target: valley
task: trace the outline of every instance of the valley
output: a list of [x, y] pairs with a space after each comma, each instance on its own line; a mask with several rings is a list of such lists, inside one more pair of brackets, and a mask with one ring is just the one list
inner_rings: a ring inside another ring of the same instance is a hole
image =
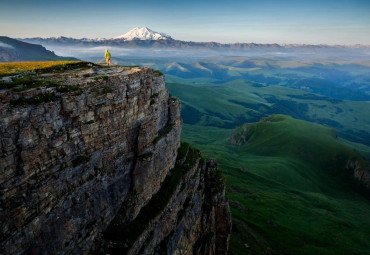
[[[370, 249], [366, 241], [369, 236], [370, 223], [366, 216], [370, 213], [369, 195], [354, 184], [353, 179], [345, 168], [348, 160], [357, 158], [364, 164], [363, 169], [368, 169], [370, 150], [370, 102], [365, 100], [351, 100], [349, 93], [342, 95], [329, 93], [322, 82], [316, 91], [289, 85], [290, 83], [268, 81], [262, 82], [238, 78], [224, 83], [214, 78], [206, 77], [186, 78], [184, 71], [182, 78], [173, 74], [167, 78], [169, 91], [181, 100], [184, 123], [182, 139], [201, 149], [205, 155], [217, 159], [226, 179], [227, 191], [233, 218], [233, 228], [229, 254], [366, 254]], [[230, 138], [241, 130], [245, 127], [244, 142], [238, 145], [232, 144]], [[297, 72], [295, 77], [297, 84], [308, 78], [308, 74]], [[353, 90], [367, 98], [369, 86], [364, 83], [361, 91]], [[268, 67], [260, 70], [267, 76], [271, 75]], [[336, 83], [336, 91], [343, 92], [340, 85]], [[275, 70], [274, 73], [281, 76], [281, 72]], [[367, 65], [363, 68], [365, 77]]]

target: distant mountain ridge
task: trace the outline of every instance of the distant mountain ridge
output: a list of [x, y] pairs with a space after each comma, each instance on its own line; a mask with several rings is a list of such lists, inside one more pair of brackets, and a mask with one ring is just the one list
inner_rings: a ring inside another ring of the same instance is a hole
[[328, 45], [290, 44], [282, 44], [272, 43], [268, 44], [252, 43], [229, 43], [207, 42], [203, 42], [185, 41], [173, 39], [172, 37], [164, 33], [156, 32], [146, 27], [136, 27], [124, 34], [110, 39], [104, 38], [95, 38], [97, 39], [83, 38], [79, 39], [61, 36], [57, 37], [43, 38], [39, 37], [29, 38], [23, 38], [19, 40], [31, 43], [60, 45], [69, 46], [75, 45], [82, 46], [105, 46], [128, 47], [164, 48], [200, 49], [225, 49], [234, 50], [257, 49], [271, 49], [275, 50], [294, 49], [300, 48], [309, 49], [334, 48], [370, 48], [370, 45]]
[[75, 58], [63, 57], [58, 56], [53, 52], [48, 50], [44, 47], [40, 45], [23, 42], [18, 40], [3, 36], [0, 36], [0, 62], [28, 61], [35, 61], [58, 60], [76, 60]]

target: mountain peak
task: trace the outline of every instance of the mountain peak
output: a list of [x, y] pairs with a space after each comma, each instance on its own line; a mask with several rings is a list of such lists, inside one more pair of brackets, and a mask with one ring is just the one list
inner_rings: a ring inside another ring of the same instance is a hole
[[170, 36], [163, 33], [156, 32], [146, 27], [136, 27], [124, 34], [114, 38], [115, 39], [135, 40], [163, 40], [172, 39]]

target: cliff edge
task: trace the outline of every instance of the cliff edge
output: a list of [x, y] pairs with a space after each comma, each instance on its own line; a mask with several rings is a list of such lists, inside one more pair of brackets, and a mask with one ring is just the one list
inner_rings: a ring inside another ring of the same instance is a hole
[[164, 77], [160, 72], [145, 68], [115, 66], [109, 67], [95, 65], [91, 63], [80, 62], [62, 67], [33, 71], [2, 79], [0, 94], [0, 167], [1, 217], [0, 253], [11, 254], [226, 254], [231, 225], [229, 208], [225, 196], [225, 188], [221, 173], [213, 161], [206, 162], [198, 151], [183, 143], [180, 148], [180, 136], [182, 125], [179, 100], [170, 96], [165, 86]]

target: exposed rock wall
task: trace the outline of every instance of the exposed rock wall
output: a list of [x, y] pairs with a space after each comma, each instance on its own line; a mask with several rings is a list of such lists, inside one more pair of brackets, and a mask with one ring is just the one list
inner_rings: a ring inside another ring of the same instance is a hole
[[[177, 151], [179, 147], [182, 122], [180, 115], [180, 104], [177, 99], [170, 97], [164, 83], [164, 76], [148, 68], [101, 67], [91, 66], [78, 69], [48, 74], [32, 74], [32, 79], [53, 81], [57, 85], [26, 90], [19, 88], [0, 91], [0, 169], [0, 222], [1, 226], [0, 253], [9, 254], [87, 254], [101, 251], [107, 243], [102, 236], [116, 224], [128, 224], [138, 219], [162, 190], [175, 169]], [[159, 210], [155, 218], [142, 227], [143, 233], [138, 233], [139, 238], [129, 250], [130, 254], [151, 254], [166, 240], [168, 254], [180, 254], [179, 249], [192, 250], [197, 241], [200, 251], [208, 248], [208, 254], [215, 254], [216, 250], [226, 251], [230, 216], [222, 187], [216, 192], [211, 192], [212, 182], [208, 180], [214, 166], [199, 163], [200, 156], [191, 170], [181, 176], [181, 187], [176, 186], [172, 197]], [[188, 196], [193, 203], [208, 204], [206, 208], [195, 206], [191, 209], [184, 208], [184, 221], [172, 222]], [[199, 240], [206, 233], [215, 233], [207, 245]], [[150, 242], [144, 236], [161, 232]], [[215, 221], [225, 222], [222, 231], [218, 230], [222, 224], [215, 224]], [[224, 236], [216, 234], [223, 231]], [[190, 225], [184, 223], [187, 218]]]
[[367, 168], [364, 167], [364, 163], [361, 164], [358, 159], [351, 159], [353, 160], [348, 160], [346, 166], [346, 170], [350, 177], [350, 182], [355, 189], [356, 190], [362, 194], [368, 199], [370, 200], [370, 163], [367, 164]]
[[231, 218], [228, 204], [225, 198], [225, 188], [222, 175], [214, 161], [205, 161], [198, 150], [192, 148], [187, 144], [182, 144], [179, 150], [176, 166], [172, 170], [164, 182], [160, 190], [143, 209], [135, 220], [131, 222], [122, 222], [125, 213], [120, 212], [112, 223], [99, 239], [100, 244], [96, 251], [97, 254], [197, 254], [227, 254], [228, 242], [231, 229]]

